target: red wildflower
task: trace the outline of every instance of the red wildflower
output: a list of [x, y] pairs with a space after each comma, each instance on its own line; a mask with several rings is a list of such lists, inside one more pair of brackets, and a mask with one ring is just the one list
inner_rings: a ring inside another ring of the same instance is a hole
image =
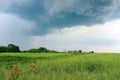
[[8, 78], [8, 80], [11, 80], [11, 78]]
[[15, 74], [13, 73], [11, 74], [12, 78]]
[[30, 67], [35, 68], [35, 65], [31, 64]]
[[17, 66], [15, 66], [14, 71], [18, 71], [19, 67]]
[[16, 76], [16, 78], [19, 78], [19, 76]]
[[64, 68], [64, 71], [68, 71], [68, 68]]

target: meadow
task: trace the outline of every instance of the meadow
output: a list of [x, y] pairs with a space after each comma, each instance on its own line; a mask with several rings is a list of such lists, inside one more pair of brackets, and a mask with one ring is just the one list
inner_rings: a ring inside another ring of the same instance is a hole
[[92, 54], [88, 54], [84, 53], [85, 54], [77, 53], [79, 54], [67, 53], [0, 53], [0, 80], [120, 80], [120, 54], [95, 54], [97, 53]]

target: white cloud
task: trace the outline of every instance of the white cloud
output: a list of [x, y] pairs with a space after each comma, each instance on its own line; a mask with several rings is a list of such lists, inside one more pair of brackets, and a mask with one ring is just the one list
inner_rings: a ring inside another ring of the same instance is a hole
[[50, 49], [63, 50], [77, 49], [81, 49], [86, 51], [95, 50], [93, 51], [104, 52], [120, 52], [119, 48], [120, 46], [120, 36], [119, 38], [120, 32], [120, 20], [116, 20], [114, 21], [108, 22], [104, 24], [100, 25], [95, 25], [91, 27], [83, 26], [75, 26], [71, 28], [64, 28], [61, 34], [59, 31], [55, 32], [43, 37], [39, 36], [33, 36], [32, 39], [32, 47], [37, 47], [44, 46]]
[[25, 49], [29, 47], [29, 33], [30, 33], [32, 29], [34, 29], [33, 25], [34, 27], [34, 22], [30, 22], [22, 19], [15, 15], [11, 14], [0, 14], [0, 45], [8, 45], [6, 44], [12, 43], [20, 45], [22, 48], [23, 46], [23, 50], [25, 47]]

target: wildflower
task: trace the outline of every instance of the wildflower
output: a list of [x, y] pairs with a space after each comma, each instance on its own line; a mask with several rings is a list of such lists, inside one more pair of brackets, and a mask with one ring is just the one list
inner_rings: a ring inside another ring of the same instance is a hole
[[16, 77], [17, 78], [19, 78], [18, 74]]
[[13, 73], [11, 74], [12, 78], [15, 74]]
[[68, 71], [68, 68], [64, 68], [64, 71]]
[[11, 78], [8, 78], [8, 80], [11, 80]]
[[30, 67], [35, 68], [35, 65], [31, 64]]
[[14, 71], [18, 71], [19, 67], [17, 66], [15, 66]]

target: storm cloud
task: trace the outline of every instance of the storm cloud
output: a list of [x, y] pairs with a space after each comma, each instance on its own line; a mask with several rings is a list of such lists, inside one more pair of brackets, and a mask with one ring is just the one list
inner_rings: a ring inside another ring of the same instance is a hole
[[120, 17], [118, 14], [120, 13], [119, 10], [120, 4], [120, 0], [18, 0], [1, 0], [0, 3], [0, 13], [9, 13], [14, 14], [25, 20], [32, 21], [34, 21], [36, 24], [35, 29], [30, 33], [33, 35], [43, 35], [48, 33], [53, 30], [57, 29], [61, 29], [66, 27], [70, 27], [74, 26], [81, 25], [89, 26], [97, 24], [101, 24], [103, 23]]

